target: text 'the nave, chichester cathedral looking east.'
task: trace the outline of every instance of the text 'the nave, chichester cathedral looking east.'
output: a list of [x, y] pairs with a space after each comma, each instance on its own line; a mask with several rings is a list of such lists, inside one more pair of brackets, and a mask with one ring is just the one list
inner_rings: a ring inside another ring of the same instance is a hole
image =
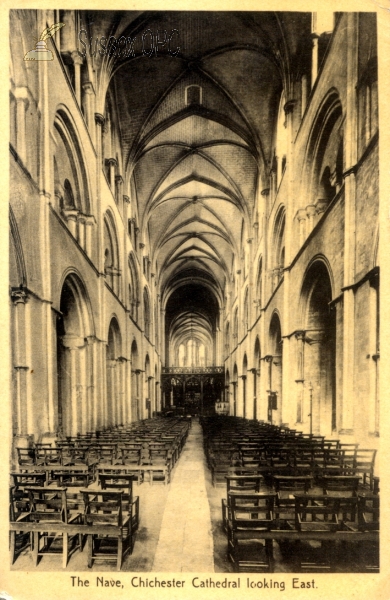
[[[10, 454], [11, 562], [13, 570], [122, 570], [132, 572], [375, 572], [379, 571], [379, 303], [378, 218], [379, 195], [376, 13], [87, 11], [63, 10], [10, 10], [10, 324], [11, 330], [12, 430]], [[134, 588], [146, 579], [134, 578]]]

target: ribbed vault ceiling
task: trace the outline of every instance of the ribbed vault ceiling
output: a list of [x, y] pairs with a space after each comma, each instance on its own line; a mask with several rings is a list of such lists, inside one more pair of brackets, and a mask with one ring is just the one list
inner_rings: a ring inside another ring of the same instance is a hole
[[[190, 271], [194, 274], [190, 281], [211, 281], [217, 297], [222, 298], [237, 265], [243, 229], [253, 217], [256, 195], [266, 186], [281, 92], [288, 89], [310, 51], [310, 15], [306, 13], [149, 12], [141, 13], [116, 13], [115, 20], [106, 13], [88, 13], [96, 28], [108, 35], [137, 37], [139, 41], [144, 31], [179, 31], [175, 40], [181, 47], [174, 57], [163, 47], [152, 57], [137, 55], [122, 60], [97, 57], [110, 77], [111, 95], [115, 98], [127, 177], [131, 177], [132, 192], [136, 195], [140, 229], [144, 240], [148, 238], [149, 255], [161, 295], [168, 294], [173, 281], [184, 280]], [[172, 327], [187, 328], [190, 317], [194, 325], [194, 311], [180, 308], [170, 319]], [[206, 314], [196, 319], [199, 329], [209, 336]]]

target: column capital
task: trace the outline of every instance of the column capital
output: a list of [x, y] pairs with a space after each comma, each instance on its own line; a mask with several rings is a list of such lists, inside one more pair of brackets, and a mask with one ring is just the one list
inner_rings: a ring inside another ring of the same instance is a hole
[[[126, 195], [123, 195], [123, 200], [125, 203], [130, 205], [131, 203], [130, 197]], [[131, 220], [130, 218], [129, 220]]]
[[[94, 95], [95, 93], [94, 87], [92, 82], [87, 82], [82, 85], [83, 89], [86, 94], [90, 94]], [[96, 118], [96, 116], [97, 112], [95, 115], [95, 120]]]
[[141, 249], [145, 248], [145, 243], [141, 242], [139, 244], [139, 248]]
[[307, 218], [307, 214], [306, 209], [299, 209], [296, 214], [298, 221], [301, 221], [306, 219]]
[[120, 175], [116, 175], [115, 178], [116, 183], [124, 183], [124, 180], [122, 176]]
[[316, 206], [314, 205], [308, 205], [306, 208], [306, 214], [310, 216], [315, 216], [313, 215], [317, 214]]
[[294, 335], [296, 336], [294, 337], [298, 340], [304, 341], [305, 339], [306, 332], [303, 330], [297, 330]]
[[246, 240], [248, 244], [251, 244], [253, 240], [253, 238], [249, 238]]
[[108, 166], [112, 166], [110, 165], [117, 166], [118, 162], [117, 162], [116, 158], [112, 157], [105, 159], [105, 164]]
[[74, 334], [66, 334], [62, 336], [61, 335], [61, 340], [64, 347], [69, 349], [70, 350], [75, 350], [81, 348], [85, 345], [85, 339], [81, 337]]
[[30, 93], [28, 88], [26, 87], [20, 86], [22, 87], [16, 87], [14, 90], [14, 96], [16, 100], [19, 100], [24, 102], [26, 106], [26, 108], [29, 106], [30, 102]]
[[289, 99], [284, 105], [284, 110], [286, 115], [287, 115], [293, 112], [295, 106], [297, 101], [294, 99]]
[[28, 300], [28, 295], [26, 291], [22, 288], [11, 288], [11, 299], [12, 301], [15, 305], [20, 304], [25, 304]]
[[324, 199], [318, 199], [315, 205], [317, 213], [320, 214], [322, 214], [326, 209], [328, 205], [328, 201]]
[[94, 216], [92, 215], [84, 215], [84, 217], [85, 225], [90, 226], [94, 225], [96, 224], [96, 220]]
[[83, 60], [82, 54], [77, 50], [76, 50], [72, 52], [71, 53], [71, 57], [73, 61], [73, 63], [78, 65], [82, 65], [84, 61]]
[[79, 212], [79, 210], [75, 209], [70, 209], [68, 210], [62, 210], [62, 213], [65, 219], [68, 221], [70, 220], [76, 222], [78, 218]]
[[95, 113], [95, 120], [96, 124], [101, 126], [102, 127], [104, 126], [105, 122], [105, 118], [102, 114], [98, 113]]
[[268, 196], [270, 192], [270, 188], [265, 188], [261, 191], [261, 195], [264, 196]]

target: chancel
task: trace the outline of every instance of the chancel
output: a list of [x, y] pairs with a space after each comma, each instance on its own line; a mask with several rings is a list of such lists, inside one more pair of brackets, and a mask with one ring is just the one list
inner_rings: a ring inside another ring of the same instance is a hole
[[[380, 362], [378, 90], [376, 12], [329, 12], [319, 12], [10, 10], [10, 173], [9, 262], [12, 432], [10, 453], [11, 569], [84, 571], [106, 569], [148, 572], [379, 572], [379, 374]], [[23, 60], [26, 53], [46, 30], [53, 33], [44, 41], [53, 60]], [[132, 587], [157, 586], [159, 579], [134, 577]], [[207, 576], [193, 579], [192, 587], [204, 587]], [[175, 578], [166, 587], [183, 587], [186, 581]]]

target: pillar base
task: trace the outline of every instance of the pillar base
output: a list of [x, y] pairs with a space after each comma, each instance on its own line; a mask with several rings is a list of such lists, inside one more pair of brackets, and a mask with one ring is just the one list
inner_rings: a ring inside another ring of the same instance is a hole
[[40, 442], [43, 443], [49, 443], [53, 446], [55, 446], [56, 439], [57, 441], [59, 437], [57, 433], [53, 433], [47, 432], [42, 435]]
[[14, 438], [13, 446], [15, 449], [18, 448], [27, 448], [32, 447], [33, 443], [33, 435], [27, 434], [23, 434], [25, 435], [15, 435]]
[[338, 433], [341, 435], [352, 435], [354, 434], [354, 430], [352, 429], [339, 429]]

